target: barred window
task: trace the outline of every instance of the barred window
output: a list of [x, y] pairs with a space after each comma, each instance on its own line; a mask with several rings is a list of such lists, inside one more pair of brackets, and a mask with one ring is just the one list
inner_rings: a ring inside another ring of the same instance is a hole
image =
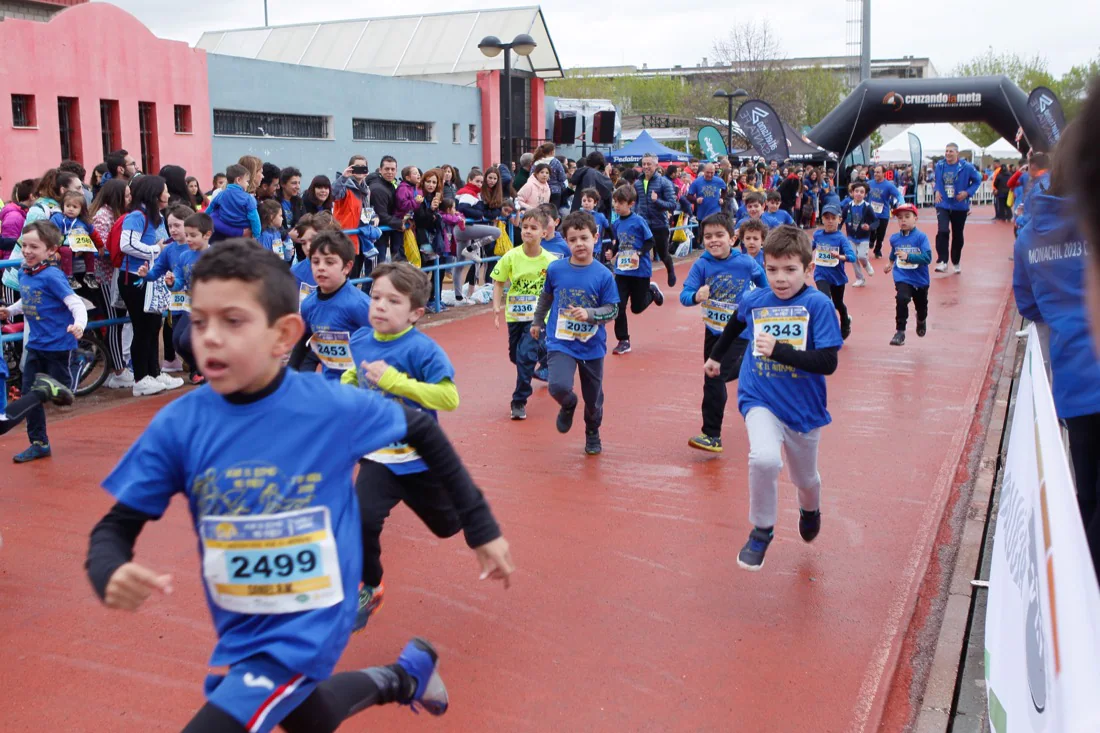
[[35, 111], [35, 98], [33, 95], [15, 94], [11, 94], [12, 105], [13, 127], [34, 127], [37, 123]]
[[174, 124], [175, 132], [179, 134], [193, 133], [191, 105], [174, 105]]
[[426, 142], [431, 142], [433, 138], [433, 124], [428, 122], [417, 122], [365, 119], [353, 119], [353, 139], [360, 141]]
[[329, 139], [329, 118], [325, 116], [236, 111], [214, 109], [214, 135], [324, 139]]

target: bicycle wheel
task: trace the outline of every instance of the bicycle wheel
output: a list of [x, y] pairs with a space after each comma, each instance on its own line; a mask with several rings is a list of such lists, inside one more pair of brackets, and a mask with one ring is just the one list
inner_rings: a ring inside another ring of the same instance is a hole
[[80, 340], [74, 356], [78, 363], [77, 384], [75, 395], [81, 397], [89, 395], [101, 387], [109, 376], [111, 362], [105, 345], [95, 332], [86, 332]]

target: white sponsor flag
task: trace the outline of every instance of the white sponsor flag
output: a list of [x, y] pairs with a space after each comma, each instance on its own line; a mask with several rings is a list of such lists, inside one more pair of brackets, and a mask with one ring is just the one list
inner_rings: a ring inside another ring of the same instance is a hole
[[1075, 733], [1100, 730], [1100, 633], [1100, 592], [1093, 569], [1053, 401], [1042, 358], [1035, 325], [1028, 328], [1028, 344], [1015, 402], [994, 541], [985, 631], [986, 669], [989, 717], [995, 733], [1038, 731]]

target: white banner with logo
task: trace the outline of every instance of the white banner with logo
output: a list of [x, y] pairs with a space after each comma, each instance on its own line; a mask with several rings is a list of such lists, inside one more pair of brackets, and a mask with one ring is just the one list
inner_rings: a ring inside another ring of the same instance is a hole
[[1017, 393], [1007, 452], [993, 551], [985, 630], [986, 675], [990, 723], [996, 733], [1043, 731], [1073, 733], [1100, 730], [1100, 595], [1076, 501], [1075, 492], [1034, 324], [1028, 329], [1028, 344]]

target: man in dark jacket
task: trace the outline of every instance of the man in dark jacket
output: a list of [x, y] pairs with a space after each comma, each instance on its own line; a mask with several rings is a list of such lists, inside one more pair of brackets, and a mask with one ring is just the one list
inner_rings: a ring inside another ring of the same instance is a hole
[[376, 245], [379, 252], [380, 261], [384, 257], [388, 246], [391, 261], [404, 261], [404, 237], [402, 229], [402, 220], [393, 218], [396, 201], [397, 173], [397, 162], [395, 158], [387, 155], [382, 158], [378, 172], [368, 175], [365, 182], [369, 189], [371, 202], [380, 226], [389, 227], [392, 231], [384, 232]]
[[1011, 211], [1007, 202], [1010, 191], [1008, 183], [1010, 176], [1007, 165], [1001, 163], [995, 172], [993, 184], [993, 189], [995, 193], [995, 220], [1011, 221], [1012, 216]]
[[673, 260], [669, 248], [670, 233], [669, 215], [677, 209], [677, 199], [674, 185], [662, 174], [656, 155], [648, 153], [642, 157], [643, 176], [634, 182], [637, 199], [634, 212], [645, 220], [653, 234], [654, 248], [659, 258], [665, 265], [669, 287], [675, 286], [676, 276]]
[[[611, 195], [613, 191], [611, 180], [605, 172], [607, 165], [606, 161], [602, 153], [596, 151], [588, 155], [584, 166], [579, 167], [570, 180], [570, 184], [575, 191], [580, 192], [587, 188], [594, 188], [601, 194], [601, 201], [598, 207], [598, 211], [610, 219], [611, 213]], [[576, 211], [580, 209], [581, 197], [575, 194], [571, 206], [571, 211]]]

